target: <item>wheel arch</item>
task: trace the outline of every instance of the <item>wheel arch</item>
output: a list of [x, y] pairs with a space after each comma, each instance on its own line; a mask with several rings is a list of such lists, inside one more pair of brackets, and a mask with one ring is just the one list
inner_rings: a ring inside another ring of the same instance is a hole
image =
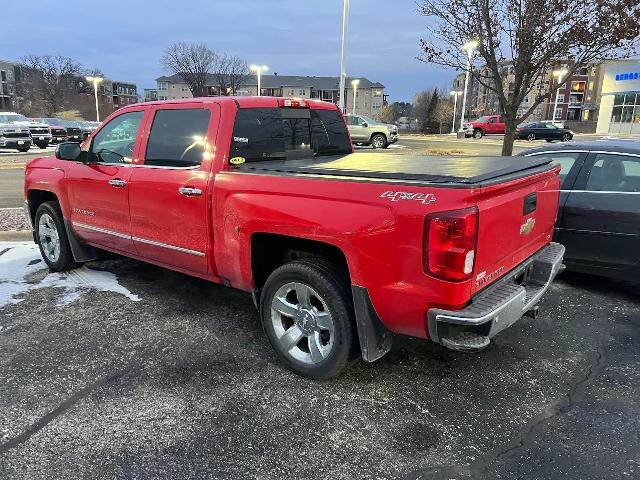
[[385, 355], [392, 348], [392, 335], [377, 314], [369, 296], [367, 289], [352, 284], [347, 257], [341, 248], [330, 243], [278, 234], [258, 232], [251, 235], [251, 270], [255, 287], [252, 293], [254, 304], [259, 308], [262, 289], [267, 278], [275, 269], [287, 262], [307, 258], [320, 258], [329, 260], [341, 270], [345, 275], [344, 279], [351, 294], [355, 315], [357, 331], [362, 357], [367, 362], [375, 361]]

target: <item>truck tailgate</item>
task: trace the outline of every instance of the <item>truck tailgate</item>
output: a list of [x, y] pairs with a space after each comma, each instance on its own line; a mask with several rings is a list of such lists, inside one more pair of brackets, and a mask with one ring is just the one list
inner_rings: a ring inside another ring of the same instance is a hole
[[543, 172], [504, 183], [483, 187], [476, 199], [479, 211], [479, 232], [472, 289], [472, 294], [480, 290], [494, 282], [551, 241], [557, 214], [559, 194], [559, 167], [555, 166]]

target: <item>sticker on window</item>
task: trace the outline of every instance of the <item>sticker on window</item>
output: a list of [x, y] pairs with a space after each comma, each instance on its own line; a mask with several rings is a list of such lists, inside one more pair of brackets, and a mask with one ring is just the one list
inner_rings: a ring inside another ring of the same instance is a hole
[[231, 164], [236, 165], [242, 164], [245, 162], [245, 158], [243, 157], [234, 157], [229, 160], [229, 161]]
[[245, 137], [238, 137], [234, 136], [233, 139], [233, 141], [241, 143], [249, 143], [249, 139]]

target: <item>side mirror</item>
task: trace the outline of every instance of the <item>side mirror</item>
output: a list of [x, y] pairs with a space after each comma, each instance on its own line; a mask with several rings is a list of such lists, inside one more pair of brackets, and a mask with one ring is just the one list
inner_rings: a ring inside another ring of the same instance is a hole
[[75, 161], [79, 159], [81, 152], [80, 144], [73, 142], [65, 142], [59, 144], [56, 148], [55, 152], [55, 156], [57, 159], [64, 160]]
[[365, 128], [369, 127], [368, 126], [368, 123], [365, 122], [361, 125]]

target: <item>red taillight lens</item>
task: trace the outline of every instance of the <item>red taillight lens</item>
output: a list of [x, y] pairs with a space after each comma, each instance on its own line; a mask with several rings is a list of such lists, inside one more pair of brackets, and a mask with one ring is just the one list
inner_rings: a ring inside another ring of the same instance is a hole
[[430, 214], [425, 218], [424, 235], [424, 245], [423, 260], [425, 273], [447, 280], [458, 281], [469, 279], [472, 275], [474, 266], [477, 237], [478, 207], [467, 208], [467, 209]]

